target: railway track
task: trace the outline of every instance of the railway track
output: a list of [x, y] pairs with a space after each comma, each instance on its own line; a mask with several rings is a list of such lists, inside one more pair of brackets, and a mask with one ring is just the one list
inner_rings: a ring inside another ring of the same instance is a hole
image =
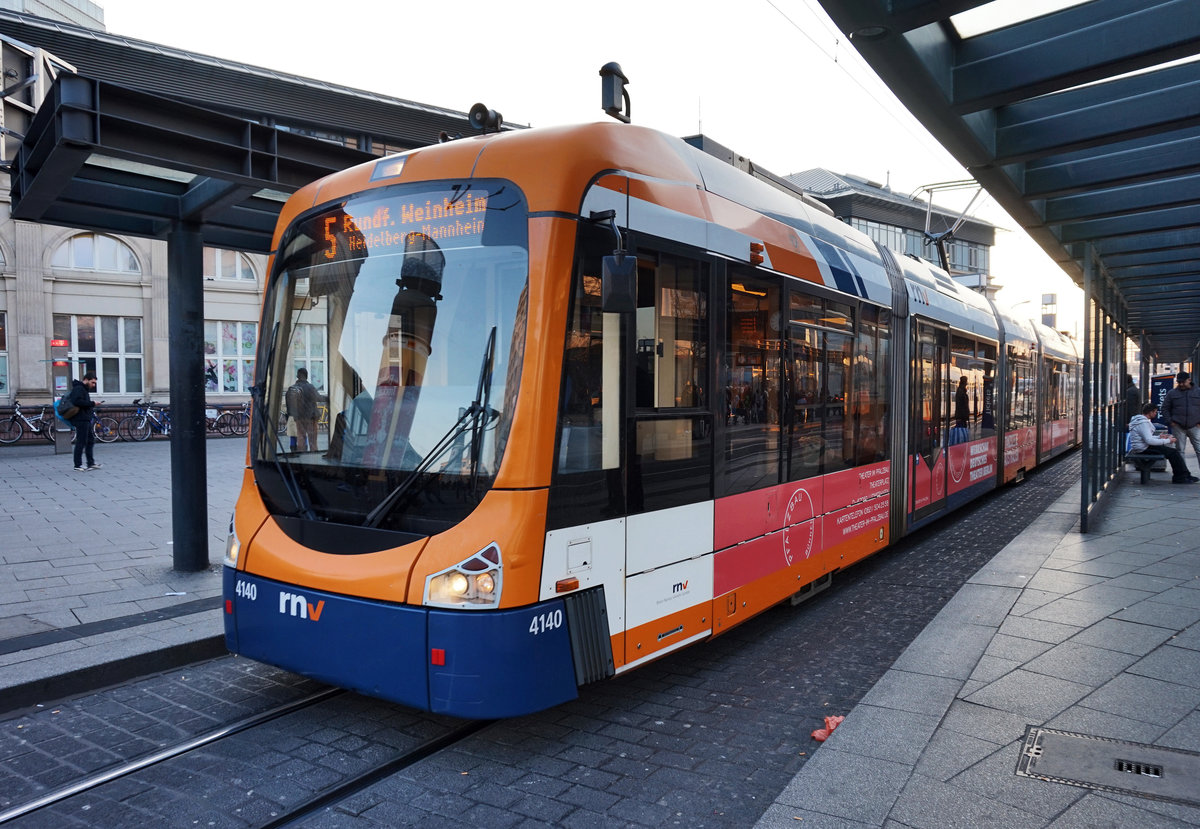
[[[159, 750], [82, 777], [37, 797], [0, 812], [0, 825], [24, 826], [33, 825], [59, 826], [62, 809], [70, 810], [74, 801], [90, 796], [100, 803], [105, 801], [104, 788], [148, 770], [169, 769], [172, 762], [202, 749], [221, 753], [221, 743], [235, 738], [257, 743], [254, 732], [274, 723], [352, 693], [342, 689], [329, 687], [173, 744]], [[465, 739], [489, 725], [491, 721], [460, 721], [423, 741], [396, 751], [390, 756], [323, 789], [314, 795], [271, 816], [259, 825], [264, 829], [292, 825], [313, 813], [337, 803], [379, 780], [396, 773]], [[111, 821], [93, 805], [85, 805], [91, 823], [109, 826], [123, 825], [120, 820]]]

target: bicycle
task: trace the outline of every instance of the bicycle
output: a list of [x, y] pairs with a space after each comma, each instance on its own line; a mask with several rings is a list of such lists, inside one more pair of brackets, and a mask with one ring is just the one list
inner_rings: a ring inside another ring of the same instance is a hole
[[170, 418], [169, 411], [159, 408], [153, 408], [159, 405], [152, 401], [143, 401], [139, 399], [134, 401], [134, 405], [138, 407], [135, 412], [123, 418], [119, 423], [117, 429], [118, 435], [124, 439], [141, 442], [146, 440], [152, 432], [166, 436], [170, 434]]
[[40, 435], [50, 442], [54, 443], [54, 419], [46, 420], [46, 408], [43, 404], [40, 414], [32, 418], [21, 412], [19, 400], [14, 400], [14, 411], [7, 421], [0, 422], [0, 444], [9, 445], [19, 441], [27, 429]]
[[222, 413], [216, 420], [216, 429], [222, 434], [227, 436], [238, 435], [244, 435], [248, 432], [249, 424], [249, 403], [243, 403], [240, 410]]
[[116, 418], [108, 415], [100, 415], [95, 413], [99, 411], [98, 406], [93, 409], [94, 415], [92, 423], [93, 434], [98, 441], [105, 443], [110, 443], [115, 442], [118, 438], [119, 423]]

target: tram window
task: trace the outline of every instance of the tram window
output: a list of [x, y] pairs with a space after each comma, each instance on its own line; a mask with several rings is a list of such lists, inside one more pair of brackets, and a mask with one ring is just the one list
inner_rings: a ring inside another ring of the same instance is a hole
[[643, 255], [639, 256], [638, 293], [635, 328], [635, 406], [641, 409], [688, 408], [705, 406], [704, 386], [707, 381], [707, 294], [699, 262], [663, 255], [643, 262]]
[[828, 300], [825, 304], [825, 311], [819, 322], [823, 327], [843, 330], [848, 332], [853, 330], [853, 311], [849, 305]]
[[996, 432], [995, 413], [995, 387], [997, 348], [995, 344], [980, 342], [977, 349], [982, 377], [981, 381], [979, 421], [979, 436], [984, 438], [994, 436]]
[[668, 508], [712, 497], [712, 419], [707, 411], [701, 414], [694, 410], [707, 406], [706, 387], [708, 380], [708, 267], [696, 260], [639, 250], [638, 300], [634, 323], [635, 351], [633, 357], [635, 414], [634, 447], [628, 474], [627, 507], [629, 513]]
[[947, 379], [949, 384], [948, 397], [951, 407], [951, 429], [948, 440], [951, 445], [976, 440], [982, 437], [982, 415], [984, 392], [984, 364], [977, 357], [977, 346], [973, 339], [952, 332], [951, 337], [951, 363]]
[[724, 368], [725, 474], [722, 492], [729, 495], [778, 483], [780, 446], [780, 289], [777, 285], [735, 270], [731, 273], [728, 291], [728, 338]]
[[853, 342], [851, 335], [831, 332], [825, 332], [826, 346], [825, 350], [827, 365], [826, 376], [827, 380], [823, 391], [824, 401], [826, 453], [826, 473], [838, 468], [854, 465], [853, 452], [852, 420], [848, 420], [845, 415], [847, 394], [849, 390]]
[[946, 373], [945, 356], [945, 332], [923, 324], [917, 324], [914, 372], [913, 444], [915, 452], [927, 458], [930, 463], [943, 445], [942, 437], [947, 399], [943, 385]]
[[1051, 422], [1064, 417], [1064, 374], [1065, 364], [1055, 360], [1047, 358], [1044, 362], [1046, 383], [1042, 414], [1043, 422]]
[[1036, 383], [1033, 370], [1033, 360], [1029, 352], [1022, 348], [1011, 345], [1008, 348], [1008, 388], [1010, 392], [1007, 423], [1008, 430], [1035, 425], [1034, 410], [1036, 398]]
[[802, 326], [792, 326], [789, 331], [787, 380], [790, 387], [788, 395], [790, 402], [788, 433], [788, 479], [795, 482], [821, 473], [824, 454], [823, 413], [820, 390], [824, 384], [823, 334], [818, 329]]
[[620, 464], [619, 405], [620, 315], [601, 312], [601, 257], [611, 246], [611, 239], [588, 225], [580, 230], [581, 258], [577, 266], [568, 316], [563, 365], [563, 375], [559, 408], [558, 473], [568, 473], [617, 468]]
[[797, 291], [793, 291], [790, 296], [789, 304], [790, 314], [790, 320], [795, 323], [810, 324], [819, 324], [824, 314], [824, 302], [819, 298]]
[[853, 441], [853, 463], [858, 466], [886, 459], [888, 442], [886, 421], [889, 403], [888, 377], [889, 347], [890, 343], [887, 312], [874, 306], [864, 305], [861, 312], [858, 334], [856, 338], [853, 371], [853, 394], [848, 404]]

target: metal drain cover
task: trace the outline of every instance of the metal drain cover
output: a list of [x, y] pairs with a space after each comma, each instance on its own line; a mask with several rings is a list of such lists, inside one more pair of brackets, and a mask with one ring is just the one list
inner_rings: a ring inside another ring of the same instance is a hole
[[1098, 790], [1128, 794], [1200, 807], [1200, 754], [1179, 749], [1161, 747], [1102, 737], [1028, 726], [1016, 771], [1017, 775]]

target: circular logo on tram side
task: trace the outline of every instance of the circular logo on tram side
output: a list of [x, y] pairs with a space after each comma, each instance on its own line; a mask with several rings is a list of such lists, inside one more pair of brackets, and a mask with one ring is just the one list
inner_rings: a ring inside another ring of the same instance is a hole
[[949, 452], [949, 467], [951, 479], [957, 484], [961, 482], [966, 471], [968, 460], [967, 454], [964, 450], [957, 453], [953, 452]]
[[784, 514], [783, 547], [786, 564], [791, 565], [795, 558], [794, 553], [800, 554], [803, 559], [807, 559], [811, 554], [815, 535], [814, 511], [812, 499], [805, 489], [801, 488], [795, 491], [790, 498]]

